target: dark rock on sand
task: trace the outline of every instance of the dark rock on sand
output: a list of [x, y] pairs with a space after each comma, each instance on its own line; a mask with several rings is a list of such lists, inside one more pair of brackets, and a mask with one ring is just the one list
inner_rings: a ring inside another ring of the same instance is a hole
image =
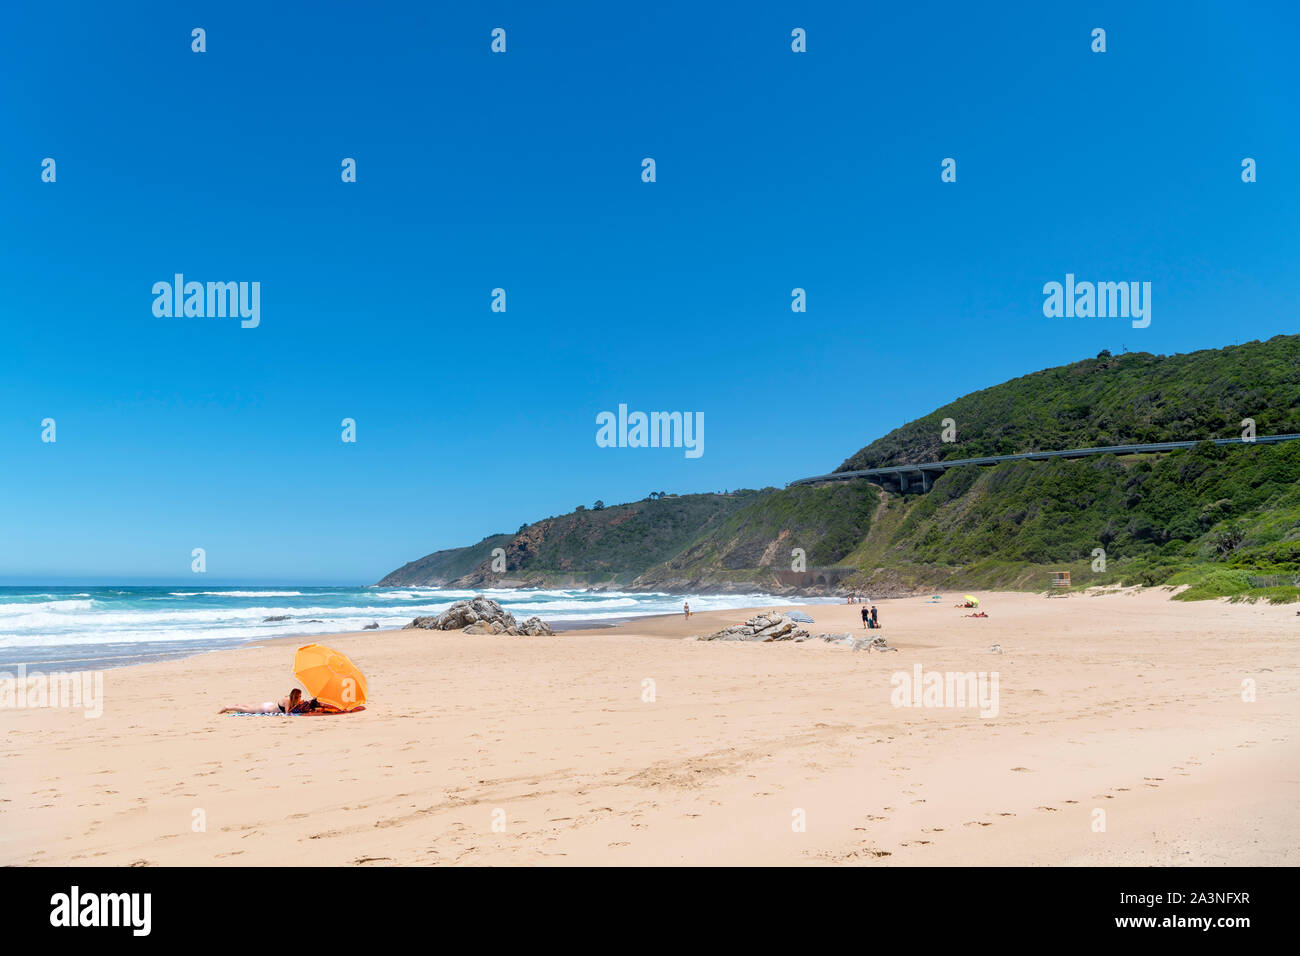
[[371, 624], [363, 627], [362, 629], [364, 630], [379, 629], [379, 626], [376, 622]]

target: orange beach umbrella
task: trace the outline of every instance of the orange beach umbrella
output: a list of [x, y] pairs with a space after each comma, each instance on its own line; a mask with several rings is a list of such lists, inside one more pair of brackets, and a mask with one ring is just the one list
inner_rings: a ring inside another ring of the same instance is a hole
[[324, 703], [349, 711], [365, 703], [367, 695], [367, 684], [364, 676], [348, 657], [328, 647], [314, 643], [300, 647], [294, 656], [294, 674], [306, 689], [309, 695]]

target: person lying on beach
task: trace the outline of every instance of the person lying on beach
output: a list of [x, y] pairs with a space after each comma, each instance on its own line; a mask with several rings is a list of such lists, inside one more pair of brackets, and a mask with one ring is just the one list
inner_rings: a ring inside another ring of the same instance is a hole
[[278, 702], [265, 702], [260, 705], [250, 707], [238, 706], [221, 708], [217, 713], [222, 714], [233, 712], [237, 713], [260, 714], [282, 713], [289, 714], [307, 712], [313, 703], [302, 699], [302, 690], [294, 687], [289, 694]]

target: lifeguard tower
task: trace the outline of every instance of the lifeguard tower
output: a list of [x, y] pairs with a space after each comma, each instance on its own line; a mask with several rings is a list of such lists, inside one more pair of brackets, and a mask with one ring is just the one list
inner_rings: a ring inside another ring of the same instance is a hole
[[1069, 571], [1053, 571], [1052, 574], [1052, 590], [1048, 595], [1054, 597], [1063, 597], [1068, 596], [1068, 591], [1071, 586], [1071, 576]]

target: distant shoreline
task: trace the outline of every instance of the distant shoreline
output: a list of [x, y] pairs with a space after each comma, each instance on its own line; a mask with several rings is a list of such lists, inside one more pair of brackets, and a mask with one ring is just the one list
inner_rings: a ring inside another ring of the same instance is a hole
[[[451, 604], [475, 594], [471, 588], [450, 590], [297, 585], [38, 585], [0, 588], [0, 674], [14, 674], [19, 667], [30, 673], [97, 671], [191, 658], [211, 652], [286, 642], [326, 642], [344, 635], [400, 630], [419, 617], [439, 613]], [[642, 619], [679, 616], [682, 603], [688, 600], [694, 610], [770, 605], [787, 599], [755, 591], [744, 595], [691, 593], [610, 594], [577, 589], [506, 590], [491, 589], [487, 592], [521, 620], [536, 615], [559, 632], [600, 631]]]

